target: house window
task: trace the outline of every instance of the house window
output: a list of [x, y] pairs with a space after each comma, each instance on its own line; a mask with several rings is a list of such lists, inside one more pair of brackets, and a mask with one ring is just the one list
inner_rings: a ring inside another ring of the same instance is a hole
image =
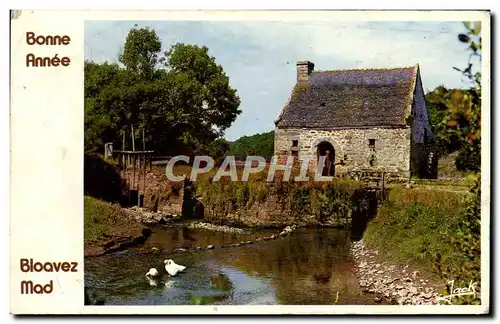
[[298, 145], [298, 140], [292, 140], [292, 147], [297, 147]]
[[369, 139], [369, 148], [374, 151], [375, 149], [375, 139]]
[[298, 151], [294, 150], [293, 152], [292, 150], [292, 156], [297, 157], [298, 157]]

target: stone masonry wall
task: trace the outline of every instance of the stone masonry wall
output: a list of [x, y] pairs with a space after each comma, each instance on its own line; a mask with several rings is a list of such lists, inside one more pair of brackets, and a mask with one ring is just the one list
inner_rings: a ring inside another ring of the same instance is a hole
[[135, 188], [140, 187], [141, 194], [144, 195], [142, 207], [155, 212], [160, 212], [171, 215], [181, 215], [184, 196], [184, 182], [172, 182], [167, 179], [163, 169], [154, 169], [146, 173], [145, 181], [143, 180], [142, 175], [136, 172], [135, 177], [135, 181], [133, 181], [133, 173], [129, 170], [123, 174], [123, 180], [127, 182], [130, 189], [132, 184], [135, 184]]
[[[309, 156], [314, 161], [308, 169], [314, 173], [317, 157], [317, 145], [322, 142], [329, 142], [335, 149], [335, 164], [344, 159], [345, 164], [344, 171], [359, 169], [385, 170], [391, 172], [410, 172], [411, 144], [411, 128], [381, 128], [326, 130], [294, 129], [275, 129], [275, 154], [281, 157], [296, 155], [300, 157]], [[375, 147], [373, 150], [369, 145], [369, 139], [375, 139]], [[373, 154], [375, 158], [374, 165], [369, 164]], [[297, 147], [291, 147], [296, 140]]]

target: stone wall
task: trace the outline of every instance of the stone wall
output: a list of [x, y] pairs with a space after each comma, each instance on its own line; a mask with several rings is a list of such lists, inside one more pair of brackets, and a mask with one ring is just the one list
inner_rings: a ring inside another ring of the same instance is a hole
[[204, 209], [203, 216], [204, 220], [213, 224], [239, 226], [262, 227], [279, 227], [295, 225], [304, 226], [360, 227], [375, 215], [381, 192], [370, 188], [358, 182], [336, 179], [335, 181], [319, 184], [312, 182], [305, 183], [280, 180], [268, 183], [262, 180], [256, 180], [244, 182], [232, 182], [228, 181], [208, 182], [196, 182], [197, 194]]
[[[315, 171], [317, 155], [317, 146], [322, 142], [328, 142], [333, 146], [335, 153], [335, 163], [345, 160], [344, 170], [371, 169], [375, 171], [384, 169], [391, 172], [410, 172], [411, 144], [411, 128], [380, 128], [323, 130], [301, 129], [275, 129], [275, 154], [282, 157], [292, 155], [302, 157], [307, 156], [315, 161], [310, 166], [310, 171]], [[370, 147], [370, 139], [376, 140], [374, 148]], [[369, 162], [374, 157], [373, 167]]]
[[[142, 175], [140, 175], [136, 172], [135, 177], [135, 181], [132, 181], [133, 177], [133, 172], [124, 173], [122, 176], [132, 189], [132, 182], [136, 187], [140, 186], [140, 192], [144, 195], [142, 205], [146, 209], [155, 212], [161, 212], [170, 215], [181, 215], [182, 211], [184, 195], [184, 182], [173, 182], [168, 180], [166, 176], [163, 168], [146, 172], [145, 183], [143, 180]], [[145, 184], [145, 191], [144, 188], [144, 182]]]

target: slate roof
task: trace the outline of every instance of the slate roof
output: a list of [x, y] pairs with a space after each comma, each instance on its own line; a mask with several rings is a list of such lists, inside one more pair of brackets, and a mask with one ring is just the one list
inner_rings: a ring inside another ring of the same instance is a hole
[[277, 127], [310, 128], [328, 129], [342, 127], [379, 126], [400, 126], [404, 125], [405, 114], [413, 97], [413, 89], [419, 65], [411, 67], [387, 69], [370, 69], [327, 71], [312, 71], [307, 82], [299, 83], [294, 87], [291, 98], [276, 121]]

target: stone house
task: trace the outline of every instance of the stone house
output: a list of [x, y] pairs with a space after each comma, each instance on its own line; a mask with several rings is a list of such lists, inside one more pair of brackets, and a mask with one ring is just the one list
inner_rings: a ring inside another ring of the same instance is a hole
[[287, 156], [310, 157], [313, 162], [308, 169], [314, 173], [319, 156], [326, 156], [330, 168], [321, 172], [332, 175], [336, 172], [334, 165], [342, 164], [342, 171], [384, 171], [405, 177], [417, 175], [421, 177], [436, 177], [436, 159], [432, 149], [435, 138], [431, 130], [418, 64], [414, 66], [401, 68], [336, 70], [330, 71], [314, 71], [314, 64], [308, 61], [299, 61], [296, 66], [297, 72], [297, 79], [291, 95], [275, 122], [275, 153], [283, 163]]

